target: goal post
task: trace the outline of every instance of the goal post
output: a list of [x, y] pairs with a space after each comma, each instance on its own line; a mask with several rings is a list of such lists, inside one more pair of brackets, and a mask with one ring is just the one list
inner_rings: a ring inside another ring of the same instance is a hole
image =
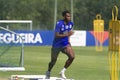
[[[23, 37], [13, 31], [10, 30], [0, 26], [0, 31], [1, 29], [0, 36], [0, 70], [3, 71], [24, 71], [25, 70], [24, 65], [24, 43], [22, 38]], [[18, 39], [22, 41], [23, 42], [18, 45], [16, 44], [14, 40], [12, 40], [8, 43], [7, 41], [2, 40], [3, 36], [7, 33], [8, 33], [12, 35], [13, 33], [15, 35], [17, 40], [18, 40]], [[4, 33], [3, 34], [1, 33], [3, 30]]]
[[[0, 20], [0, 24], [10, 24], [8, 23], [13, 24], [11, 23], [16, 24], [20, 23], [18, 24], [22, 23], [27, 24], [31, 24], [29, 26], [29, 30], [32, 30], [32, 24], [33, 26], [32, 21], [33, 20]], [[9, 29], [9, 26], [6, 26], [7, 29]]]

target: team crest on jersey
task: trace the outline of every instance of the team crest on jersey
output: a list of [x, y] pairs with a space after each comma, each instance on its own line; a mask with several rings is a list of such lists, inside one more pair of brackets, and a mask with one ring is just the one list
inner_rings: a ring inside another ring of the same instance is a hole
[[70, 26], [66, 25], [66, 29], [68, 29], [68, 27]]
[[70, 30], [72, 27], [72, 25], [70, 25]]
[[56, 23], [59, 24], [59, 22]]
[[61, 31], [64, 31], [64, 28], [62, 26]]
[[63, 31], [64, 31], [64, 28], [60, 29]]
[[62, 28], [64, 28], [64, 25], [62, 25]]
[[61, 31], [64, 31], [64, 25], [62, 25]]

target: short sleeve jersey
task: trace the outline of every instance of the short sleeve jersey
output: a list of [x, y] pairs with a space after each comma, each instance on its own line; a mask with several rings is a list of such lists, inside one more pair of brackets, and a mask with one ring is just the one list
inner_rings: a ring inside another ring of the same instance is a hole
[[[66, 24], [65, 25], [64, 20], [60, 20], [56, 23], [55, 32], [58, 32], [60, 34], [65, 34], [68, 33], [71, 29], [72, 31], [73, 25], [73, 23], [71, 21]], [[68, 37], [69, 36], [64, 36], [66, 37], [61, 37], [57, 38], [55, 37], [53, 41], [53, 45], [51, 46], [58, 48], [64, 47], [68, 45], [69, 44]]]

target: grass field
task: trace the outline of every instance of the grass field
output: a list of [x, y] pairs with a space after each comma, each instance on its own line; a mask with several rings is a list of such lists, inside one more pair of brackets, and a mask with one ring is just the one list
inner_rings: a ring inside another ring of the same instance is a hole
[[[66, 72], [66, 76], [69, 78], [72, 78], [76, 80], [110, 80], [109, 78], [109, 74], [108, 57], [108, 48], [106, 47], [103, 48], [105, 49], [101, 52], [97, 52], [95, 51], [95, 47], [73, 47], [74, 51], [76, 55], [75, 59], [71, 66], [70, 66]], [[10, 75], [18, 74], [31, 75], [29, 74], [36, 75], [44, 75], [46, 71], [48, 66], [48, 62], [50, 61], [50, 48], [52, 47], [46, 46], [39, 46], [35, 47], [36, 46], [32, 47], [25, 47], [25, 53], [24, 58], [25, 58], [24, 62], [26, 70], [22, 72], [4, 72], [1, 71], [0, 74], [0, 80], [8, 80], [8, 77], [12, 76]], [[64, 62], [65, 62], [67, 58], [64, 54], [60, 54], [58, 58], [58, 60], [52, 71], [51, 76], [58, 77], [59, 77], [58, 72], [63, 68]]]

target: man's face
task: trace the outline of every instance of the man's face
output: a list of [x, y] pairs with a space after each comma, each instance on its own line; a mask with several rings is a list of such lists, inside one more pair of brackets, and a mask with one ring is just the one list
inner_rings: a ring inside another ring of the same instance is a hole
[[71, 21], [71, 17], [70, 13], [66, 13], [66, 15], [64, 17], [66, 21]]

